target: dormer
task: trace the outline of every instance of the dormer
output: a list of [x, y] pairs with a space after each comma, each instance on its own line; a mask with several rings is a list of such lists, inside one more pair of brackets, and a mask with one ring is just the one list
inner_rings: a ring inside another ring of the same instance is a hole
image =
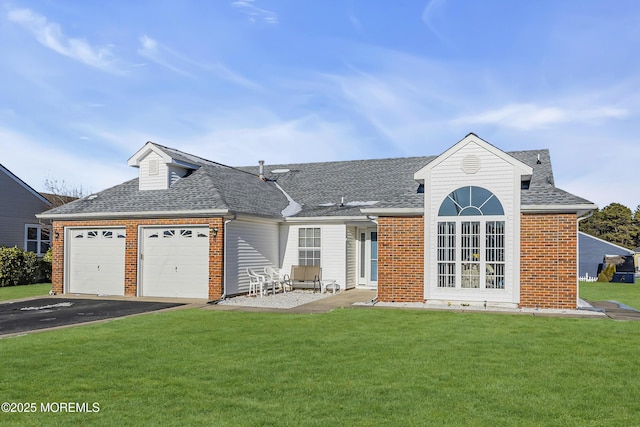
[[139, 168], [139, 190], [165, 190], [169, 188], [177, 181], [191, 172], [199, 168], [199, 165], [186, 161], [185, 156], [175, 150], [155, 144], [151, 142], [147, 142], [143, 147], [128, 160], [128, 165]]

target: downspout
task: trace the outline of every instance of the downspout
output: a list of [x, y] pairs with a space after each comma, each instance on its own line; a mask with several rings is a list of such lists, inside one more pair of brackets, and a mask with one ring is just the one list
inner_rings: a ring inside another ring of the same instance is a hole
[[221, 301], [225, 300], [227, 296], [227, 251], [227, 227], [230, 222], [235, 221], [238, 216], [234, 214], [232, 218], [225, 220], [223, 230], [223, 293], [219, 300], [213, 302], [216, 304]]
[[[378, 218], [373, 216], [367, 215], [367, 219], [374, 223], [376, 226], [376, 232], [378, 232]], [[377, 304], [378, 300], [378, 290], [379, 286], [377, 286], [376, 289], [376, 296], [372, 301], [373, 305]], [[393, 278], [392, 280], [392, 295], [393, 293]], [[392, 252], [393, 250], [393, 245], [392, 247]], [[393, 260], [393, 255], [392, 258]]]
[[578, 262], [576, 268], [576, 286], [577, 290], [576, 303], [576, 307], [578, 307], [580, 296], [579, 298], [580, 292], [579, 269], [579, 235], [580, 229], [579, 231], [580, 222], [593, 216], [594, 212], [592, 209], [588, 214], [582, 217], [577, 218], [577, 231], [576, 235], [577, 247], [577, 256]]

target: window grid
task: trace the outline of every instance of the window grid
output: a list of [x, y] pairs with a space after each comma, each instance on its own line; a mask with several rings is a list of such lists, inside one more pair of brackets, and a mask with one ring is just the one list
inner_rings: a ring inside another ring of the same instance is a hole
[[41, 225], [26, 225], [25, 240], [25, 251], [33, 252], [38, 255], [44, 255], [51, 245], [51, 236], [49, 227]]
[[461, 224], [461, 288], [480, 288], [480, 221], [463, 221]]
[[486, 288], [493, 289], [504, 289], [505, 285], [505, 234], [504, 230], [505, 226], [504, 221], [486, 221], [486, 227], [485, 248], [486, 254]]
[[299, 228], [298, 249], [298, 261], [299, 265], [320, 265], [321, 245], [320, 228]]
[[438, 247], [437, 254], [438, 266], [437, 287], [455, 287], [456, 270], [455, 265], [456, 259], [455, 252], [456, 223], [451, 220], [446, 222], [438, 222], [438, 236], [437, 234]]
[[[505, 220], [495, 220], [504, 215], [504, 210], [498, 198], [490, 191], [481, 187], [468, 186], [459, 188], [448, 195], [441, 204], [438, 215], [442, 221], [437, 222], [437, 261], [436, 286], [440, 288], [485, 289], [505, 289], [506, 278], [505, 243]], [[491, 215], [495, 218], [484, 218]]]

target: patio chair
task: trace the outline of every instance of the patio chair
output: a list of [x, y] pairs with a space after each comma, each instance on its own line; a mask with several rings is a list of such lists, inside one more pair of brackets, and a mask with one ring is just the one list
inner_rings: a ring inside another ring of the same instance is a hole
[[249, 268], [245, 268], [250, 281], [249, 286], [249, 296], [256, 296], [259, 294], [261, 298], [264, 293], [265, 282], [266, 280], [264, 276], [256, 273]]
[[267, 280], [272, 287], [274, 295], [277, 289], [281, 289], [283, 292], [287, 292], [287, 287], [290, 292], [292, 290], [291, 286], [286, 284], [281, 278], [279, 271], [274, 268], [270, 266], [265, 266], [264, 270]]

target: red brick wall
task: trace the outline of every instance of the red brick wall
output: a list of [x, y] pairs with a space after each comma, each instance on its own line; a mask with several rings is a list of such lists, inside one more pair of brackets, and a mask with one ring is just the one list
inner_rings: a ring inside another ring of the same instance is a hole
[[577, 304], [577, 214], [521, 214], [521, 231], [520, 306], [536, 308], [575, 309]]
[[378, 300], [382, 302], [424, 302], [424, 217], [379, 217], [378, 222]]
[[72, 226], [93, 227], [116, 226], [124, 226], [126, 230], [125, 257], [125, 278], [124, 289], [127, 296], [137, 296], [138, 240], [138, 226], [143, 225], [196, 225], [205, 224], [212, 228], [218, 228], [217, 236], [210, 232], [209, 261], [209, 299], [219, 299], [223, 293], [224, 223], [222, 218], [182, 218], [180, 219], [151, 219], [117, 220], [73, 221], [53, 221], [54, 237], [53, 241], [52, 280], [52, 288], [55, 293], [62, 293], [64, 282], [64, 227]]

